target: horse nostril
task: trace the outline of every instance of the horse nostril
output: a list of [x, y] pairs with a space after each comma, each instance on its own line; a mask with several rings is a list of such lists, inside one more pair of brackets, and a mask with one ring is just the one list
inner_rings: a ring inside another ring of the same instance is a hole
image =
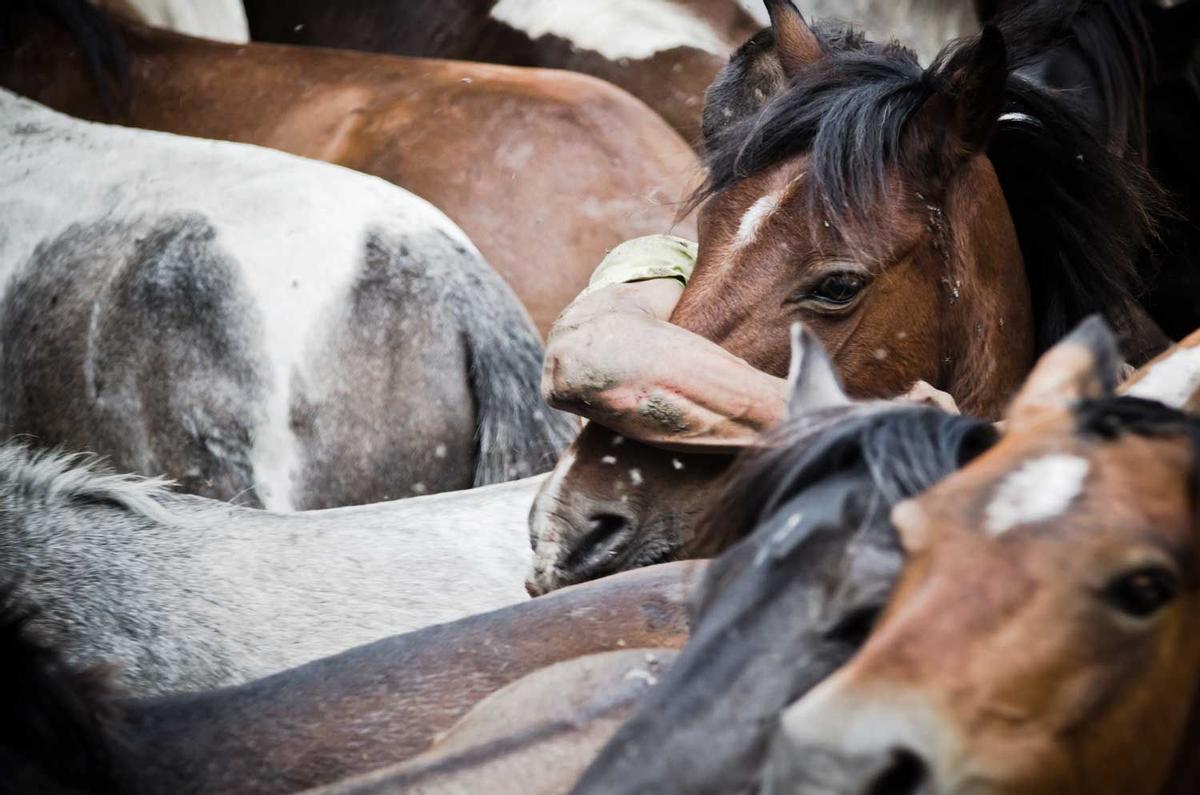
[[591, 567], [601, 568], [620, 553], [620, 539], [632, 525], [628, 518], [614, 513], [600, 512], [587, 517], [589, 530], [570, 553], [564, 563], [564, 567], [569, 570], [576, 570], [587, 564]]
[[927, 778], [927, 768], [925, 763], [917, 754], [905, 749], [895, 749], [892, 753], [892, 758], [888, 766], [879, 773], [866, 791], [864, 795], [917, 795]]

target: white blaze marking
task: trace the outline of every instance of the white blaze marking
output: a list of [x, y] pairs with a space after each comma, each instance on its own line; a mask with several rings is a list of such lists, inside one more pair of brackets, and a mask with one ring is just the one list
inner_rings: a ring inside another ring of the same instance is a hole
[[1089, 470], [1089, 462], [1076, 456], [1057, 454], [1046, 456], [1029, 461], [999, 484], [985, 512], [986, 528], [991, 535], [1000, 535], [1017, 526], [1051, 519], [1064, 513], [1080, 493]]
[[779, 208], [780, 195], [776, 194], [769, 194], [758, 199], [747, 211], [740, 221], [738, 229], [733, 241], [733, 247], [739, 249], [753, 243], [761, 229], [769, 219]]
[[1127, 394], [1131, 396], [1158, 401], [1181, 410], [1200, 390], [1200, 347], [1195, 348], [1182, 348], [1161, 361], [1153, 365], [1140, 381], [1128, 390]]
[[681, 47], [691, 47], [722, 56], [729, 55], [735, 43], [725, 41], [706, 21], [680, 5], [666, 0], [499, 0], [491, 11], [491, 17], [536, 39], [549, 34], [565, 39], [579, 48], [596, 52], [611, 60], [648, 58], [659, 52]]

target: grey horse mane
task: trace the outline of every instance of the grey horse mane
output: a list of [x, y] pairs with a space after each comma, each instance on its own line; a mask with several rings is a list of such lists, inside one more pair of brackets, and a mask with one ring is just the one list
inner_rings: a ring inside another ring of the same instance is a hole
[[159, 477], [150, 478], [132, 474], [120, 474], [112, 471], [101, 456], [91, 453], [70, 453], [60, 450], [37, 450], [24, 442], [11, 440], [0, 446], [0, 497], [27, 503], [34, 502], [48, 506], [66, 506], [86, 503], [116, 506], [157, 521], [174, 522], [167, 504], [180, 498], [170, 491], [173, 481]]

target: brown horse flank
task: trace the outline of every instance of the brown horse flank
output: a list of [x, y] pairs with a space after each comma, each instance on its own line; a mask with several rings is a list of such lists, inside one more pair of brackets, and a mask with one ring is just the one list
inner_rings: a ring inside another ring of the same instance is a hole
[[[618, 650], [680, 648], [687, 637], [687, 599], [705, 564], [688, 562], [648, 569], [508, 608], [379, 641], [242, 686], [154, 699], [122, 700], [89, 677], [80, 677], [30, 633], [30, 619], [12, 605], [12, 593], [5, 593], [0, 614], [0, 660], [7, 713], [0, 729], [0, 793], [59, 792], [112, 793], [284, 793], [321, 785], [397, 763], [421, 753], [485, 697], [542, 668], [580, 657]], [[562, 697], [561, 690], [543, 693], [546, 715]]]
[[[623, 92], [600, 80], [563, 72], [264, 45], [237, 46], [195, 39], [107, 18], [88, 8], [85, 0], [20, 0], [0, 6], [0, 85], [74, 116], [187, 135], [256, 144], [335, 163], [386, 179], [430, 201], [463, 228], [493, 267], [509, 282], [544, 335], [561, 309], [579, 292], [607, 250], [632, 237], [676, 229], [680, 235], [694, 235], [694, 221], [675, 222], [678, 206], [698, 171], [693, 151], [656, 115]], [[98, 96], [88, 71], [97, 72], [110, 91]]]
[[[711, 88], [706, 116], [708, 182], [701, 193], [700, 258], [671, 320], [722, 345], [760, 369], [782, 377], [788, 366], [787, 326], [799, 318], [825, 343], [852, 398], [893, 397], [920, 379], [952, 394], [966, 413], [996, 418], [1035, 357], [1090, 312], [1104, 312], [1124, 333], [1132, 359], [1143, 359], [1160, 341], [1154, 332], [1141, 333], [1135, 264], [1148, 239], [1158, 191], [1139, 164], [1123, 158], [1092, 132], [1078, 108], [1016, 75], [1014, 69], [1039, 42], [1036, 30], [987, 28], [981, 36], [950, 47], [926, 70], [901, 47], [875, 45], [842, 28], [810, 28], [788, 0], [773, 1], [774, 30], [747, 44]], [[534, 583], [541, 591], [637, 565], [694, 554], [690, 526], [705, 505], [699, 496], [727, 461], [674, 455], [618, 440], [595, 423], [584, 430], [536, 502], [531, 531], [540, 546]], [[662, 398], [647, 394], [642, 411], [660, 411]], [[1006, 183], [997, 173], [1021, 174]]]
[[246, 9], [253, 40], [323, 46], [418, 57], [461, 59], [516, 66], [565, 69], [598, 77], [630, 92], [656, 111], [690, 143], [699, 144], [699, 118], [706, 88], [727, 61], [729, 54], [762, 27], [759, 21], [734, 0], [574, 0], [570, 4], [555, 0], [407, 0], [401, 4], [387, 0], [359, 0], [353, 3], [328, 3], [321, 0], [247, 0]]
[[784, 713], [770, 763], [771, 792], [858, 795], [864, 793], [973, 792], [1020, 795], [1195, 793], [1200, 778], [1194, 750], [1200, 728], [1195, 702], [1200, 661], [1200, 515], [1198, 511], [1200, 422], [1162, 404], [1137, 398], [1111, 396], [1115, 347], [1102, 324], [1092, 323], [1044, 358], [1009, 410], [1007, 431], [997, 446], [913, 501], [898, 505], [892, 516], [909, 559], [886, 613], [864, 647], [848, 665]]

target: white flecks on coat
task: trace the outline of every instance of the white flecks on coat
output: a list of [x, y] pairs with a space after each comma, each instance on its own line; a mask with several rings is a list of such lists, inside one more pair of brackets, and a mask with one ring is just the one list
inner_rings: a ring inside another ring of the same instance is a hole
[[565, 39], [580, 49], [594, 51], [611, 60], [648, 58], [656, 53], [681, 47], [691, 47], [722, 56], [728, 55], [737, 44], [724, 40], [706, 21], [683, 6], [668, 0], [505, 0], [499, 0], [491, 11], [491, 17], [535, 39], [548, 35]]
[[985, 527], [991, 535], [1000, 535], [1018, 526], [1052, 519], [1066, 512], [1074, 500], [1082, 491], [1090, 466], [1087, 460], [1073, 455], [1051, 454], [1025, 462], [1020, 468], [1006, 477], [997, 487], [985, 511]]
[[630, 480], [633, 486], [640, 486], [643, 482], [643, 477], [639, 469], [634, 468], [629, 471]]
[[617, 457], [609, 455], [601, 458], [601, 463], [607, 465], [615, 465], [617, 462]]
[[1132, 386], [1126, 393], [1131, 396], [1158, 401], [1175, 408], [1182, 409], [1200, 392], [1200, 347], [1193, 348], [1180, 348], [1162, 360], [1153, 364], [1139, 382]]
[[775, 212], [780, 208], [780, 194], [772, 193], [761, 197], [755, 201], [743, 216], [731, 245], [736, 249], [743, 248], [753, 243], [756, 239], [761, 229]]
[[681, 460], [677, 458], [673, 458], [671, 463], [673, 467], [676, 471], [680, 471], [684, 470], [685, 466]]

